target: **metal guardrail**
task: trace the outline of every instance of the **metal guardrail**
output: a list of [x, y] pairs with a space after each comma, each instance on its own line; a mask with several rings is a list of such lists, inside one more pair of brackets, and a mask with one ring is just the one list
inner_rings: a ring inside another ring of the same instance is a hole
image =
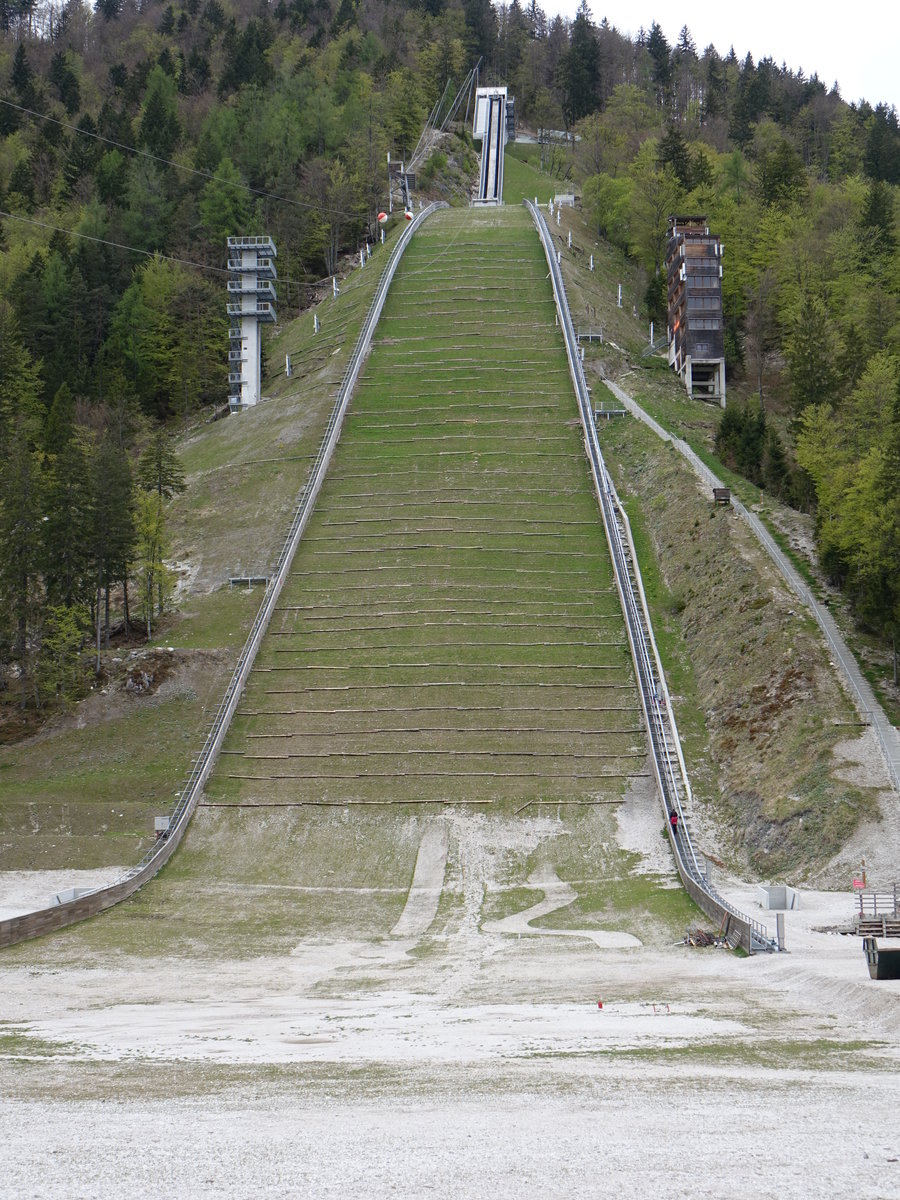
[[[900, 736], [877, 700], [831, 615], [818, 601], [758, 516], [752, 512], [732, 493], [731, 507], [751, 529], [796, 596], [810, 611], [823, 633], [839, 669], [847, 682], [858, 712], [875, 730], [894, 789], [900, 793]], [[712, 488], [726, 486], [685, 441], [673, 435], [657, 422], [621, 388], [611, 380], [604, 379], [604, 383], [622, 404], [663, 440], [669, 442], [690, 463], [696, 474]]]
[[345, 371], [323, 439], [297, 503], [292, 522], [269, 581], [258, 612], [194, 766], [170, 817], [168, 834], [149, 849], [142, 859], [111, 885], [81, 893], [76, 900], [0, 922], [0, 946], [34, 934], [26, 932], [29, 917], [35, 918], [35, 933], [45, 932], [91, 915], [132, 894], [168, 861], [181, 839], [194, 812], [202, 789], [216, 760], [287, 575], [287, 571], [323, 483], [359, 373], [370, 349], [371, 339], [397, 266], [415, 231], [434, 212], [449, 205], [439, 201], [424, 208], [403, 231], [392, 250], [366, 314], [358, 340]]
[[[724, 936], [750, 953], [777, 948], [766, 927], [735, 908], [712, 887], [694, 849], [683, 806], [692, 795], [666, 681], [655, 642], [628, 519], [605, 466], [599, 444], [592, 407], [568, 305], [564, 283], [550, 232], [541, 213], [531, 201], [525, 201], [537, 228], [548, 262], [569, 364], [581, 416], [588, 455], [600, 506], [636, 673], [640, 697], [651, 745], [653, 769], [678, 871], [690, 895], [707, 914], [720, 922]], [[669, 814], [674, 810], [678, 815], [677, 831], [669, 824]]]

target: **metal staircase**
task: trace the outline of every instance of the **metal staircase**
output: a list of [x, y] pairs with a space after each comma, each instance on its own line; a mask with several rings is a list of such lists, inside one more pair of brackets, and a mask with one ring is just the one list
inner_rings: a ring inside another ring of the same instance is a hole
[[[559, 262], [546, 221], [535, 204], [526, 201], [544, 246], [581, 417], [587, 451], [601, 510], [633, 659], [651, 750], [651, 760], [676, 865], [686, 890], [705, 913], [719, 923], [720, 930], [730, 943], [752, 953], [779, 949], [778, 944], [765, 927], [730, 904], [713, 888], [695, 851], [688, 826], [692, 794], [665, 678], [655, 642], [628, 519], [606, 470], [598, 440], [594, 412], [583, 371]], [[668, 818], [673, 811], [678, 815], [677, 826], [673, 827]]]

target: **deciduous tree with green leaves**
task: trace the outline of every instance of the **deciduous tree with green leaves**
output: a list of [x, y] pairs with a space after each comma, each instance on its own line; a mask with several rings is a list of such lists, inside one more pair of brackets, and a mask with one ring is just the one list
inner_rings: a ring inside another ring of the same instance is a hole
[[134, 570], [138, 583], [141, 616], [145, 624], [148, 641], [152, 636], [153, 622], [156, 617], [162, 615], [173, 588], [173, 574], [166, 564], [169, 547], [167, 539], [163, 497], [155, 492], [141, 492], [136, 498], [134, 564]]
[[91, 624], [89, 610], [82, 606], [49, 606], [45, 611], [40, 643], [40, 651], [35, 674], [38, 700], [41, 705], [52, 703], [65, 705], [82, 697], [86, 689], [86, 679], [83, 664], [83, 655]]

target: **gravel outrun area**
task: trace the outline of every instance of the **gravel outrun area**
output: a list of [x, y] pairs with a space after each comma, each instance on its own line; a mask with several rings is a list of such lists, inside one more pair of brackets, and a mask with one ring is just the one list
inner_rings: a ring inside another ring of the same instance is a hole
[[[842, 1194], [881, 1200], [900, 1195], [900, 1149], [896, 1136], [900, 1081], [900, 983], [869, 980], [857, 938], [828, 931], [852, 916], [852, 894], [800, 892], [800, 908], [786, 913], [787, 953], [742, 959], [721, 948], [700, 950], [570, 927], [562, 938], [542, 926], [569, 906], [575, 892], [546, 868], [519, 882], [502, 920], [484, 920], [485, 897], [508, 885], [487, 845], [478, 865], [486, 886], [479, 893], [466, 883], [461, 846], [479, 827], [450, 813], [433, 819], [410, 893], [414, 910], [397, 935], [361, 936], [349, 921], [344, 938], [303, 937], [288, 954], [262, 958], [144, 957], [109, 949], [86, 959], [72, 954], [67, 933], [0, 958], [0, 1193], [12, 1197], [241, 1197], [707, 1196], [831, 1198]], [[634, 795], [620, 810], [617, 840], [664, 889], [674, 884], [650, 798]], [[761, 917], [754, 889], [722, 878], [729, 896]], [[531, 831], [552, 835], [554, 822], [547, 817]]]

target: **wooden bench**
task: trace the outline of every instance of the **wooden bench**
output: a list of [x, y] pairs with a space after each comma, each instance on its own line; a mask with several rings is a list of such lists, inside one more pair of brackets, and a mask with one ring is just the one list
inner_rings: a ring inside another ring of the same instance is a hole
[[726, 487], [715, 487], [712, 489], [714, 502], [718, 505], [730, 505], [730, 489]]

